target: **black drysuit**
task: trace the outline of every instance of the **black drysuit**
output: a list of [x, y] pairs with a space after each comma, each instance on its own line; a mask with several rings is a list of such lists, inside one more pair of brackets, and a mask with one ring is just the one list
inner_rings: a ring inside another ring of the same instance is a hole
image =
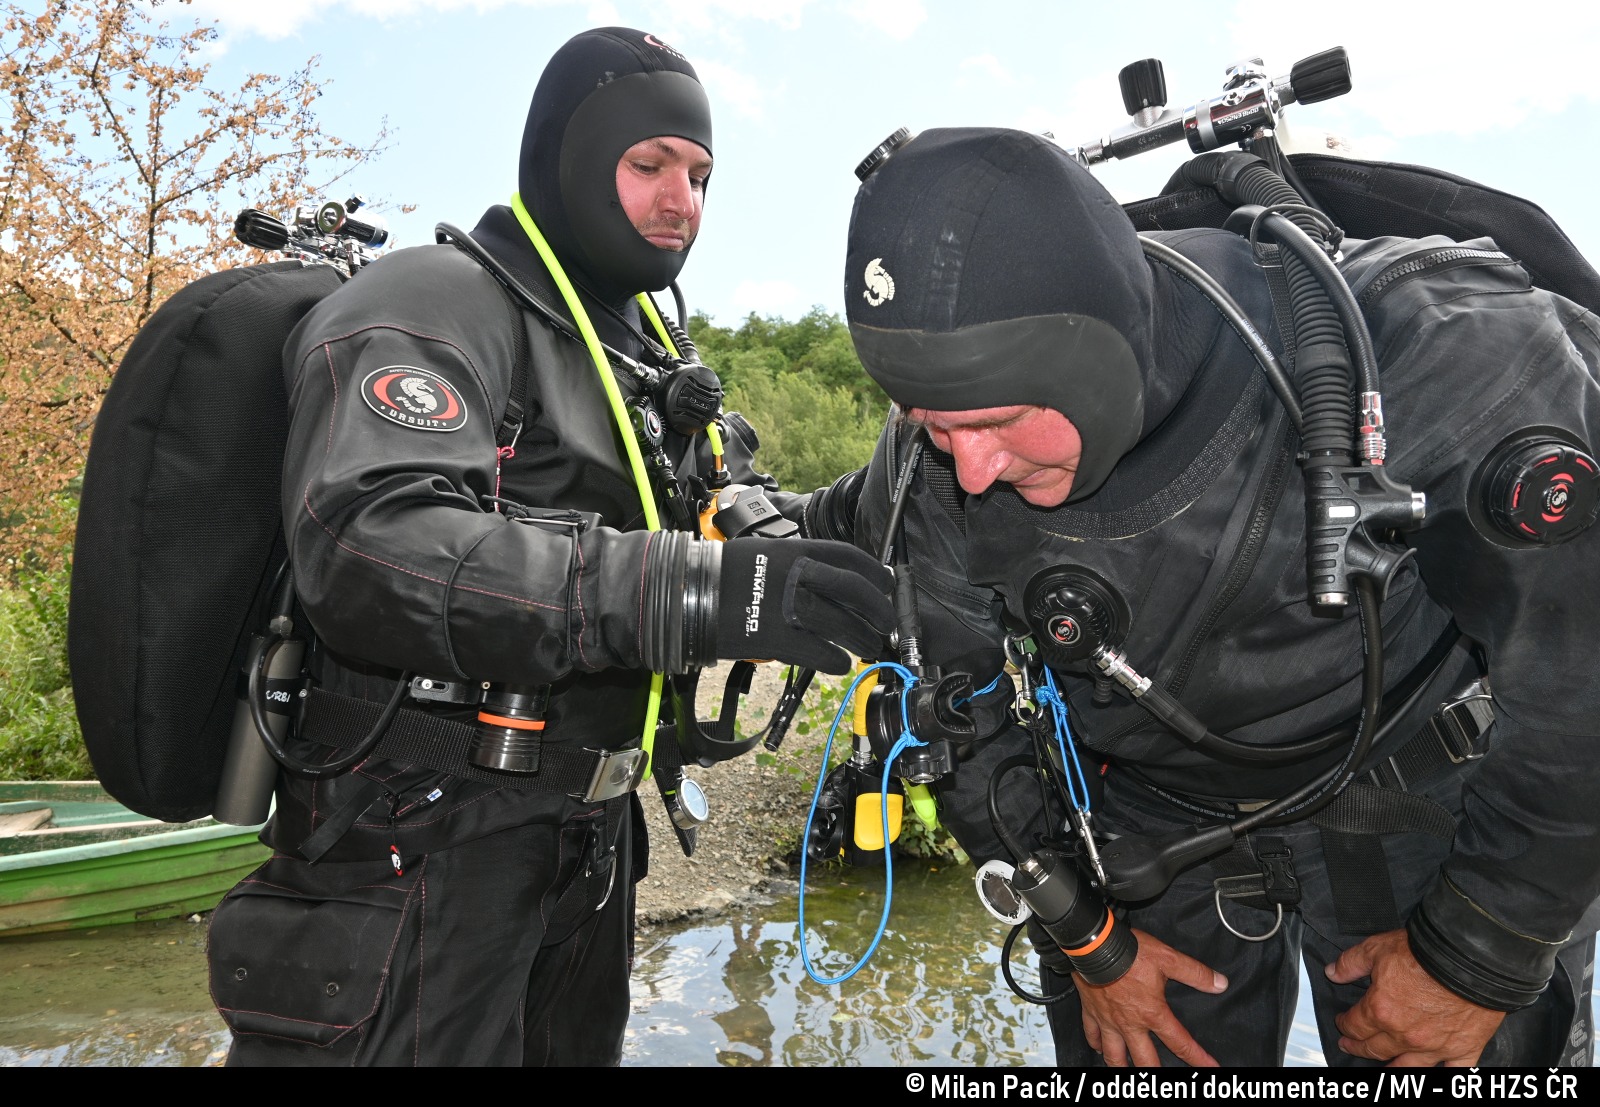
[[[583, 344], [513, 298], [483, 264], [452, 244], [401, 250], [371, 264], [307, 315], [284, 351], [291, 416], [282, 505], [298, 597], [316, 636], [309, 667], [315, 682], [299, 733], [330, 762], [366, 734], [404, 673], [430, 682], [405, 703], [378, 751], [349, 772], [314, 780], [282, 776], [267, 836], [275, 856], [227, 896], [211, 923], [212, 996], [236, 1036], [229, 1063], [402, 1065], [617, 1064], [621, 1055], [632, 953], [632, 885], [646, 870], [644, 831], [633, 794], [583, 800], [605, 752], [639, 747], [655, 655], [645, 601], [688, 534], [646, 530], [642, 502], [596, 364]], [[634, 143], [664, 134], [711, 146], [707, 103], [687, 61], [651, 35], [612, 27], [579, 35], [559, 51], [539, 83], [525, 133], [520, 194], [576, 285], [600, 339], [629, 358], [660, 366], [664, 355], [641, 331], [633, 290], [666, 286], [683, 259], [642, 239], [622, 210], [614, 181], [620, 155]], [[447, 684], [550, 687], [537, 774], [500, 773], [470, 764], [462, 736], [477, 707], [437, 698]], [[512, 208], [488, 211], [471, 236], [560, 318], [573, 320]], [[663, 449], [683, 481], [711, 471], [707, 440], [667, 431]], [[731, 414], [723, 442], [732, 481], [769, 487], [749, 466], [755, 435]], [[641, 385], [619, 369], [614, 378], [626, 401]]]
[[[1525, 270], [1489, 243], [1390, 239], [1346, 244], [1342, 267], [1368, 318], [1380, 363], [1390, 436], [1389, 474], [1427, 495], [1427, 521], [1401, 538], [1416, 557], [1397, 574], [1381, 610], [1389, 690], [1459, 630], [1464, 636], [1372, 755], [1372, 767], [1400, 751], [1408, 772], [1362, 779], [1315, 821], [1255, 832], [1252, 848], [1291, 847], [1303, 897], [1270, 942], [1245, 942], [1227, 930], [1265, 934], [1275, 914], [1218, 899], [1214, 878], [1262, 871], [1237, 851], [1186, 873], [1159, 899], [1117, 908], [1128, 921], [1229, 976], [1230, 988], [1218, 997], [1172, 986], [1167, 997], [1186, 1028], [1223, 1064], [1281, 1064], [1294, 1006], [1296, 964], [1303, 941], [1328, 1063], [1344, 1063], [1331, 1015], [1354, 1004], [1362, 988], [1328, 984], [1321, 967], [1366, 934], [1410, 924], [1415, 946], [1420, 925], [1451, 986], [1546, 990], [1534, 1006], [1510, 1015], [1483, 1063], [1587, 1063], [1591, 919], [1584, 917], [1600, 892], [1599, 689], [1580, 674], [1595, 651], [1600, 603], [1594, 572], [1600, 529], [1549, 549], [1488, 537], [1472, 506], [1477, 468], [1505, 437], [1529, 426], [1553, 427], [1586, 444], [1600, 436], [1597, 323], [1584, 309], [1530, 286]], [[1330, 618], [1307, 603], [1304, 496], [1286, 413], [1241, 341], [1196, 289], [1150, 261], [1154, 302], [1142, 436], [1090, 494], [1053, 509], [1031, 506], [1001, 483], [974, 497], [960, 491], [949, 457], [929, 447], [912, 489], [902, 542], [917, 582], [925, 652], [937, 665], [973, 670], [978, 688], [1001, 668], [1004, 631], [1025, 628], [1024, 589], [1041, 569], [1084, 566], [1111, 583], [1132, 612], [1122, 652], [1214, 731], [1263, 747], [1306, 738], [1357, 716], [1362, 659], [1356, 612]], [[1106, 834], [1158, 834], [1227, 816], [1287, 793], [1338, 763], [1348, 744], [1293, 766], [1226, 763], [1204, 756], [1122, 694], [1099, 706], [1086, 676], [1061, 674], [1072, 729], [1090, 779], [1103, 780], [1094, 825]], [[1007, 690], [976, 701], [981, 736], [939, 786], [942, 819], [976, 860], [1007, 856], [990, 824], [985, 793], [997, 762], [1032, 746], [1006, 716]], [[866, 473], [818, 494], [807, 513], [814, 531], [840, 533], [829, 497], [860, 488], [853, 538], [876, 551], [912, 426], [892, 420]], [[1243, 239], [1218, 229], [1155, 235], [1197, 262], [1230, 291], [1280, 353], [1272, 299]], [[1478, 672], [1473, 654], [1485, 659], [1496, 721], [1465, 761], [1416, 756], [1434, 737], [1408, 744], [1432, 711]], [[1063, 811], [1040, 814], [1038, 788], [1018, 772], [1001, 793], [1015, 832], [1061, 831]], [[1050, 1008], [1061, 1064], [1091, 1064], [1074, 1001]], [[1326, 853], [1389, 873], [1330, 889]], [[948, 217], [947, 273], [959, 272], [964, 241], [973, 208]], [[986, 392], [979, 373], [954, 411], [1027, 402]], [[864, 234], [858, 257], [873, 256], [906, 287], [891, 247]], [[1358, 800], [1386, 813], [1362, 821]], [[852, 302], [852, 323], [872, 312]]]
[[[317, 632], [317, 700], [331, 709], [369, 703], [364, 729], [402, 671], [443, 679], [552, 685], [543, 759], [635, 744], [643, 724], [649, 675], [640, 657], [639, 592], [658, 533], [647, 532], [595, 366], [584, 348], [513, 305], [485, 269], [455, 246], [428, 246], [385, 257], [317, 307], [290, 342], [292, 425], [284, 487], [298, 591]], [[247, 1063], [291, 1052], [293, 1062], [461, 1064], [488, 1063], [616, 1063], [626, 1018], [632, 883], [644, 870], [642, 826], [630, 841], [630, 796], [588, 804], [540, 784], [374, 757], [346, 776], [282, 784], [269, 838], [278, 855], [239, 887], [218, 911], [213, 927], [214, 994], [236, 1033], [235, 1058]], [[459, 430], [434, 432], [395, 421], [365, 399], [395, 365], [421, 371], [440, 407], [460, 403]], [[528, 419], [512, 449], [500, 451], [495, 441], [520, 343], [527, 343]], [[749, 429], [735, 416], [725, 445], [736, 481], [763, 484], [749, 466]], [[474, 235], [490, 244], [520, 232], [506, 209], [492, 209]], [[682, 474], [709, 469], [675, 433], [667, 445]], [[552, 521], [512, 520], [486, 497], [548, 511]], [[410, 701], [406, 710], [470, 722], [473, 710]], [[312, 711], [302, 736], [317, 741], [325, 716]], [[349, 945], [330, 943], [329, 933], [352, 934]]]

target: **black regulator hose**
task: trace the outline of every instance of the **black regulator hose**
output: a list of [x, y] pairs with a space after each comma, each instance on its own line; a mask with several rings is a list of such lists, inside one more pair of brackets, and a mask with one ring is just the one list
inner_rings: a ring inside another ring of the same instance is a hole
[[1165, 266], [1208, 298], [1254, 356], [1287, 412], [1296, 431], [1301, 432], [1303, 419], [1299, 398], [1292, 380], [1262, 336], [1226, 290], [1202, 268], [1187, 257], [1163, 243], [1141, 235], [1140, 244], [1147, 257]]
[[987, 794], [989, 816], [995, 833], [1012, 858], [1014, 864], [1020, 864], [1032, 851], [1013, 833], [1000, 813], [998, 798], [1000, 782], [1008, 772], [1020, 768], [1037, 769], [1034, 756], [1018, 754], [1004, 759], [996, 766], [989, 779]]
[[1264, 225], [1271, 230], [1279, 245], [1286, 248], [1315, 275], [1318, 289], [1328, 297], [1340, 320], [1342, 338], [1347, 342], [1354, 361], [1359, 386], [1362, 391], [1379, 392], [1379, 369], [1373, 345], [1358, 304], [1335, 264], [1314, 238], [1306, 234], [1294, 215], [1314, 210], [1297, 203], [1278, 205], [1265, 209], [1253, 219], [1250, 237], [1253, 248], [1257, 242], [1257, 225]]
[[1363, 698], [1357, 738], [1341, 763], [1323, 777], [1233, 823], [1235, 836], [1240, 836], [1260, 827], [1300, 821], [1325, 808], [1359, 774], [1380, 730], [1382, 707], [1382, 684], [1384, 661], [1381, 622], [1376, 584], [1364, 577], [1354, 581], [1364, 651]]
[[[689, 317], [684, 295], [678, 283], [675, 279], [670, 283], [669, 288], [672, 294], [677, 314], [678, 329], [682, 331], [686, 342], [688, 341], [687, 332]], [[684, 353], [686, 360], [699, 361], [698, 356], [690, 357], [688, 353]], [[688, 345], [693, 346], [692, 341]]]
[[[1291, 764], [1314, 757], [1353, 738], [1346, 723], [1292, 743], [1268, 746], [1250, 744], [1212, 731], [1160, 685], [1149, 682], [1149, 687], [1136, 696], [1136, 702], [1160, 722], [1193, 744], [1197, 749], [1218, 760], [1257, 765]], [[1364, 706], [1355, 726], [1354, 744], [1376, 740], [1374, 719], [1383, 714], [1383, 660], [1376, 585], [1367, 577], [1355, 579], [1363, 635], [1364, 661], [1362, 684], [1362, 702], [1377, 704], [1370, 712]], [[1434, 654], [1444, 645], [1443, 640], [1423, 663], [1433, 662], [1427, 677], [1414, 687], [1397, 687], [1401, 709], [1408, 709], [1448, 657], [1448, 647], [1435, 658]], [[1373, 648], [1371, 627], [1378, 626], [1379, 639]]]
[[[1015, 979], [1011, 967], [1011, 955], [1017, 939], [1028, 925], [1024, 921], [1012, 927], [1003, 943], [1000, 958], [1000, 964], [1003, 977], [1014, 994], [1026, 1001], [1038, 1005], [1049, 1005], [1061, 1002], [1072, 995], [1072, 990], [1066, 990], [1051, 996], [1038, 995], [1028, 991]], [[1048, 967], [1041, 964], [1041, 973], [1051, 971]]]
[[372, 729], [351, 752], [335, 760], [322, 764], [307, 762], [289, 753], [285, 742], [280, 741], [267, 716], [266, 706], [267, 674], [277, 652], [293, 640], [292, 612], [296, 599], [291, 571], [282, 574], [282, 581], [267, 634], [256, 643], [246, 663], [247, 680], [246, 695], [252, 720], [264, 745], [275, 760], [290, 774], [307, 779], [324, 779], [345, 773], [370, 755], [384, 736], [403, 700], [413, 675], [409, 672], [402, 673], [388, 702]]
[[913, 431], [913, 440], [909, 448], [905, 463], [892, 494], [890, 517], [887, 522], [879, 552], [879, 563], [890, 565], [895, 543], [909, 498], [910, 487], [920, 461], [926, 435], [920, 426]]
[[[1456, 647], [1464, 637], [1452, 622], [1421, 662], [1383, 698], [1381, 712], [1384, 720], [1373, 735], [1373, 744], [1382, 743], [1400, 722], [1404, 721], [1445, 671]], [[1358, 714], [1354, 720], [1336, 724], [1317, 734], [1290, 744], [1272, 747], [1276, 750], [1290, 751], [1294, 756], [1282, 760], [1308, 759], [1335, 746], [1352, 742], [1358, 732], [1362, 717]], [[1202, 805], [1141, 777], [1136, 770], [1127, 769], [1142, 787], [1169, 803], [1207, 818], [1232, 819], [1235, 814]], [[1226, 760], [1229, 755], [1208, 748], [1207, 753]]]
[[[1299, 391], [1304, 414], [1301, 436], [1303, 450], [1311, 457], [1329, 455], [1350, 456], [1353, 442], [1351, 387], [1351, 361], [1339, 314], [1315, 274], [1293, 250], [1286, 252], [1283, 261], [1292, 309]], [[1256, 156], [1241, 152], [1200, 156], [1186, 163], [1176, 175], [1188, 184], [1215, 189], [1225, 201], [1237, 208], [1244, 205], [1305, 207], [1301, 196]], [[1290, 219], [1314, 241], [1321, 236], [1320, 220], [1299, 210]]]
[[[664, 326], [682, 358], [690, 363], [703, 364], [696, 345], [689, 336], [684, 325], [667, 315], [658, 313]], [[683, 302], [674, 283], [673, 290], [678, 297], [677, 306], [680, 313], [684, 310]]]
[[1372, 746], [1381, 721], [1383, 652], [1376, 585], [1363, 577], [1355, 582], [1364, 647], [1363, 700], [1357, 738], [1339, 765], [1298, 790], [1236, 820], [1218, 825], [1185, 829], [1157, 837], [1125, 836], [1108, 841], [1100, 850], [1100, 860], [1106, 875], [1106, 892], [1122, 902], [1144, 901], [1163, 894], [1181, 870], [1227, 851], [1241, 837], [1264, 826], [1302, 821], [1331, 803], [1360, 771]]

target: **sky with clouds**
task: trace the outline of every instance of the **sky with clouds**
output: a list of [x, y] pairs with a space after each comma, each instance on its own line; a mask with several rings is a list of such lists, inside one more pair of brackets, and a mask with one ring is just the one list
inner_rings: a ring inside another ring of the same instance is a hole
[[[1070, 0], [1012, 0], [999, 4], [929, 0], [280, 0], [196, 0], [191, 6], [161, 5], [164, 19], [217, 21], [222, 34], [210, 59], [216, 81], [232, 83], [245, 71], [287, 72], [316, 54], [330, 87], [318, 109], [327, 130], [355, 141], [372, 137], [385, 116], [393, 133], [390, 149], [351, 184], [356, 190], [419, 206], [414, 214], [389, 216], [396, 247], [431, 242], [437, 221], [471, 225], [487, 205], [506, 202], [515, 185], [518, 146], [529, 99], [545, 60], [564, 40], [588, 27], [621, 24], [653, 32], [691, 58], [708, 90], [714, 112], [716, 166], [700, 240], [680, 282], [692, 307], [732, 325], [751, 312], [795, 318], [813, 306], [842, 313], [842, 258], [858, 160], [897, 126], [998, 125], [1050, 132], [1067, 147], [1082, 145], [1125, 123], [1116, 74], [1128, 61], [1161, 58], [1174, 109], [1217, 95], [1229, 63], [1257, 56], [1273, 76], [1287, 74], [1296, 60], [1334, 45], [1348, 49], [1355, 87], [1345, 98], [1290, 108], [1285, 120], [1293, 134], [1336, 133], [1364, 156], [1433, 166], [1527, 198], [1551, 213], [1590, 260], [1600, 264], [1600, 213], [1591, 199], [1600, 163], [1600, 85], [1590, 68], [1600, 53], [1600, 6], [1543, 0], [1504, 3], [1373, 0], [1265, 5], [1244, 0], [1201, 6], [1158, 0], [1119, 6]], [[1184, 154], [1172, 147], [1096, 170], [1123, 201], [1156, 193]]]

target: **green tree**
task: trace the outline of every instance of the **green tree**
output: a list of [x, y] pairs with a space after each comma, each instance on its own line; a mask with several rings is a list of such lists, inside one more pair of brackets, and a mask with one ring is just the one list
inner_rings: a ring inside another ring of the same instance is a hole
[[314, 108], [326, 85], [315, 78], [316, 58], [286, 76], [250, 74], [234, 89], [220, 86], [201, 59], [218, 32], [205, 24], [177, 30], [160, 20], [163, 0], [0, 0], [0, 777], [60, 779], [92, 775], [75, 717], [65, 649], [70, 550], [76, 521], [77, 492], [96, 412], [128, 343], [169, 294], [207, 272], [260, 257], [231, 240], [232, 221], [242, 206], [285, 212], [326, 189], [381, 149], [384, 133], [362, 146], [322, 132]]
[[40, 780], [53, 779], [86, 779], [93, 776], [76, 720], [66, 653], [67, 605], [66, 571], [58, 568], [53, 577], [25, 571], [13, 585], [0, 585], [0, 779]]
[[757, 456], [758, 465], [770, 471], [783, 488], [802, 493], [830, 484], [839, 475], [867, 464], [883, 418], [861, 412], [855, 398], [844, 390], [827, 386], [807, 372], [774, 372], [747, 366], [734, 384], [728, 386], [726, 408], [746, 413], [758, 430], [762, 444]]
[[816, 306], [797, 322], [752, 314], [737, 328], [720, 327], [701, 314], [693, 318], [691, 332], [704, 360], [717, 370], [726, 385], [739, 384], [746, 373], [762, 369], [774, 374], [803, 373], [824, 386], [846, 392], [861, 412], [880, 418], [890, 401], [865, 372], [856, 356], [847, 326], [836, 316]]
[[771, 472], [787, 490], [807, 491], [827, 484], [843, 473], [862, 466], [869, 460], [890, 401], [860, 367], [845, 323], [818, 307], [795, 322], [752, 314], [737, 328], [719, 327], [703, 315], [692, 318], [690, 331], [704, 361], [718, 372], [727, 392], [726, 408], [746, 413], [762, 439], [757, 464]]

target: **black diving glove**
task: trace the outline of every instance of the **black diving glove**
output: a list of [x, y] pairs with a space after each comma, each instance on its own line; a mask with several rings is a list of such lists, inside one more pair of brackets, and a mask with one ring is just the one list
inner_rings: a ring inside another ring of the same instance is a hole
[[865, 552], [842, 542], [824, 540], [743, 538], [722, 545], [715, 652], [718, 659], [771, 658], [833, 674], [848, 673], [851, 660], [846, 652], [876, 660], [894, 623], [892, 572]]
[[652, 533], [645, 561], [638, 645], [644, 668], [678, 675], [725, 660], [771, 659], [835, 674], [846, 674], [851, 663], [847, 651], [875, 661], [894, 625], [893, 574], [868, 554], [847, 543], [821, 539], [745, 537], [728, 541], [703, 540], [684, 532]]

